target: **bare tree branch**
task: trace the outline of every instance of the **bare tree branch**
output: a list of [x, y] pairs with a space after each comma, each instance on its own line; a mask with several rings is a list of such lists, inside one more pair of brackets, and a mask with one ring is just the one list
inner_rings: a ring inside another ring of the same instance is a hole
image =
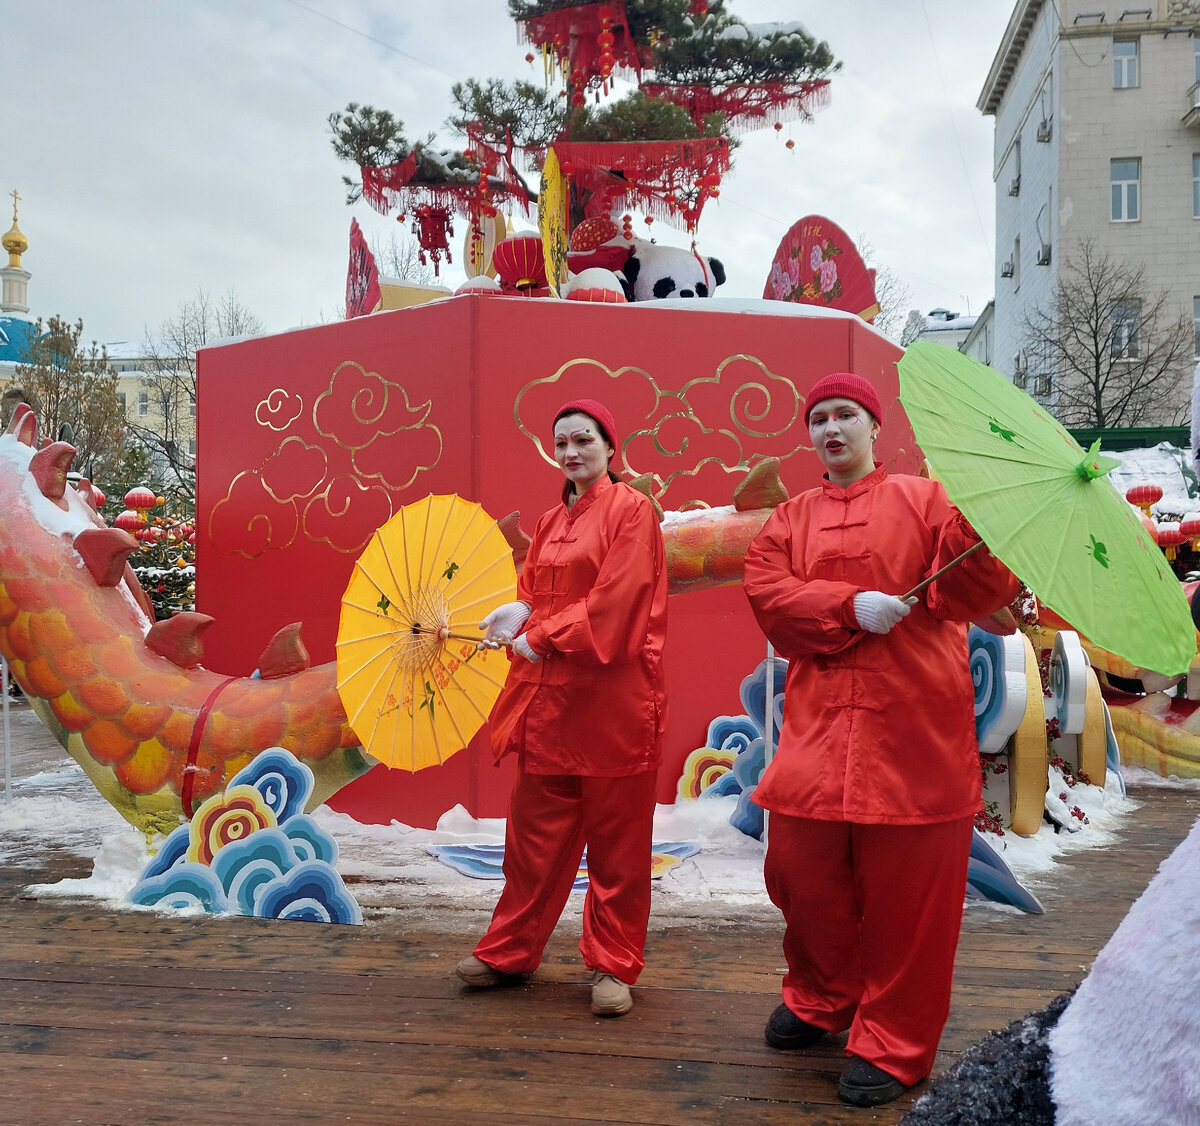
[[1177, 310], [1167, 289], [1151, 290], [1145, 265], [1122, 262], [1098, 251], [1092, 239], [1081, 241], [1074, 255], [1063, 263], [1054, 305], [1026, 312], [1024, 339], [1030, 389], [1065, 426], [1100, 428], [1182, 424], [1189, 414], [1190, 377], [1194, 363], [1195, 339], [1193, 322]]

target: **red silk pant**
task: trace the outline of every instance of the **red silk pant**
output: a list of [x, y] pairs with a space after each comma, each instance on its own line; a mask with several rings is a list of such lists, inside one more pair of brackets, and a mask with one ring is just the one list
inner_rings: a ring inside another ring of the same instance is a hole
[[531, 774], [519, 769], [510, 799], [503, 866], [505, 885], [489, 927], [473, 953], [502, 973], [531, 973], [540, 964], [545, 946], [569, 897], [586, 843], [588, 880], [579, 947], [586, 965], [632, 985], [642, 971], [650, 901], [652, 834], [656, 778], [654, 771], [621, 777]]
[[801, 1019], [834, 1033], [850, 1028], [847, 1053], [864, 1058], [910, 1086], [929, 1074], [949, 1011], [955, 952], [960, 932], [973, 819], [907, 826], [822, 821], [771, 813], [765, 869], [766, 888], [785, 919], [784, 951], [788, 968], [782, 989], [783, 1001]]

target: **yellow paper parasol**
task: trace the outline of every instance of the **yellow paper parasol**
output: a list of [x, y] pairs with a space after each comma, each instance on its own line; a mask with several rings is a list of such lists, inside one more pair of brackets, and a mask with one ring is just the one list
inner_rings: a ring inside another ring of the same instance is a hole
[[477, 650], [478, 623], [491, 609], [515, 598], [515, 573], [511, 548], [494, 520], [478, 505], [453, 495], [431, 496], [402, 508], [376, 532], [357, 562], [342, 600], [337, 645], [337, 686], [350, 723], [368, 753], [387, 765], [413, 771], [444, 761], [467, 744], [483, 724], [507, 676], [508, 660], [501, 650]]

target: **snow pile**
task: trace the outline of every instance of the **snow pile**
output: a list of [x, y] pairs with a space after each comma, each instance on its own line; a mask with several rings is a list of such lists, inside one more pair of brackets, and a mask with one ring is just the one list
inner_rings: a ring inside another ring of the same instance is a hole
[[1200, 947], [1200, 821], [1159, 870], [1102, 951], [1050, 1036], [1052, 1093], [1058, 1109], [1057, 1126], [1144, 1126], [1149, 1123], [1195, 1123], [1200, 1121], [1200, 976], [1196, 973]]

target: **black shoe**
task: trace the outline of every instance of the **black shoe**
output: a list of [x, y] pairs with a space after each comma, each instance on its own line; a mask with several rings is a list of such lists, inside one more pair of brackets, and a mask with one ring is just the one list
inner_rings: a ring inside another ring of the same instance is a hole
[[889, 1073], [860, 1057], [852, 1056], [842, 1072], [839, 1085], [839, 1096], [842, 1101], [860, 1107], [874, 1107], [893, 1101], [905, 1092], [906, 1086]]
[[773, 1012], [765, 1027], [765, 1039], [770, 1046], [782, 1050], [801, 1050], [812, 1046], [827, 1035], [827, 1031], [809, 1023], [796, 1016], [786, 1005], [781, 1003]]

